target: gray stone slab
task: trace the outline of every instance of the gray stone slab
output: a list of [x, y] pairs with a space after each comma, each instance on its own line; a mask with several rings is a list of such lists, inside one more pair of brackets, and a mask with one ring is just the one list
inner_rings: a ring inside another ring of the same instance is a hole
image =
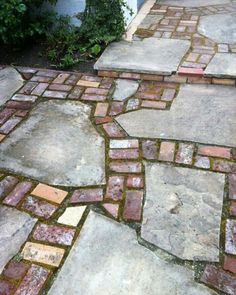
[[203, 35], [219, 43], [225, 43], [232, 44], [236, 43], [236, 13], [229, 13], [227, 14], [222, 14], [210, 15], [201, 17], [200, 22], [198, 28], [198, 32]]
[[219, 261], [219, 247], [221, 216], [222, 211], [225, 177], [223, 174], [208, 172], [179, 167], [172, 167], [164, 164], [154, 163], [145, 163], [146, 181], [146, 198], [143, 215], [143, 219], [141, 233], [142, 238], [155, 245], [184, 260], [190, 260]]
[[157, 26], [159, 22], [163, 17], [162, 15], [154, 15], [148, 14], [141, 23], [138, 27], [138, 29], [153, 29]]
[[136, 81], [129, 80], [123, 79], [118, 79], [114, 82], [116, 83], [115, 90], [113, 94], [113, 99], [116, 100], [122, 101], [130, 97], [135, 94], [138, 89], [139, 85], [140, 84]]
[[165, 5], [189, 7], [199, 7], [213, 5], [219, 5], [228, 4], [232, 2], [229, 0], [159, 0], [158, 3]]
[[18, 253], [21, 247], [26, 240], [37, 220], [31, 217], [27, 214], [19, 211], [15, 209], [0, 205], [0, 264], [0, 274], [4, 267], [11, 258]]
[[1, 70], [0, 71], [0, 106], [4, 104], [7, 100], [9, 100], [16, 91], [23, 86], [24, 82], [24, 81], [21, 76], [14, 68], [8, 67]]
[[123, 41], [111, 44], [104, 52], [95, 65], [95, 70], [113, 70], [142, 73], [157, 74], [169, 75], [176, 71], [183, 57], [190, 47], [190, 42], [186, 40], [163, 39], [153, 38], [147, 38], [141, 41], [135, 41], [131, 42]]
[[75, 243], [72, 249], [48, 294], [51, 295], [62, 295], [66, 294], [75, 295], [159, 295], [168, 295], [172, 294], [185, 295], [206, 295], [215, 294], [215, 292], [204, 286], [194, 282], [192, 270], [176, 265], [165, 262], [148, 249], [138, 244], [135, 231], [126, 226], [94, 213], [90, 213], [81, 231], [78, 239]]
[[209, 144], [236, 146], [236, 94], [235, 87], [212, 85], [182, 85], [179, 94], [175, 99], [169, 111], [157, 110], [142, 110], [136, 111], [122, 115], [116, 118], [118, 122], [126, 131], [130, 136], [152, 138], [159, 138], [191, 141]]
[[79, 102], [73, 102], [57, 100], [51, 100], [51, 101], [40, 103], [32, 112], [29, 119], [13, 132], [10, 135], [1, 145], [0, 150], [0, 167], [8, 169], [22, 175], [28, 176], [49, 184], [68, 186], [78, 186], [97, 185], [105, 183], [105, 147], [104, 140], [95, 129], [89, 119], [91, 107]]
[[217, 53], [208, 65], [204, 72], [205, 77], [206, 76], [212, 77], [227, 78], [236, 78], [236, 52], [235, 54], [227, 53]]

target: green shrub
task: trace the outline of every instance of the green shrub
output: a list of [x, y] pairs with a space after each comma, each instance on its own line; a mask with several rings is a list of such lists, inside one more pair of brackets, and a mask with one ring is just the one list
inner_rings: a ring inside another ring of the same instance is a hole
[[[52, 22], [52, 14], [47, 14], [45, 13], [43, 17], [31, 13], [35, 9], [41, 6], [44, 0], [0, 0], [0, 43], [9, 44], [19, 44], [27, 38], [32, 37], [37, 34], [43, 34], [47, 31], [49, 26]], [[53, 4], [57, 0], [49, 0], [49, 2]]]

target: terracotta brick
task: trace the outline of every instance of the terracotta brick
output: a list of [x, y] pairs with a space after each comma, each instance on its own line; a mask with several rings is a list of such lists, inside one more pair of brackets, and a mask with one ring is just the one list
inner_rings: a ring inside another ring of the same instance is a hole
[[66, 98], [68, 94], [67, 92], [57, 91], [51, 91], [48, 90], [43, 93], [43, 97], [49, 98], [53, 98], [64, 99]]
[[137, 149], [113, 149], [109, 151], [109, 157], [112, 159], [135, 159], [139, 158], [139, 150]]
[[228, 158], [228, 160], [231, 156], [231, 149], [229, 148], [220, 147], [212, 146], [199, 146], [198, 149], [198, 154], [213, 157]]
[[17, 289], [16, 293], [13, 295], [20, 295], [24, 294], [31, 295], [35, 295], [39, 294], [49, 275], [49, 270], [45, 268], [38, 265], [33, 264], [30, 268], [23, 280]]
[[127, 187], [132, 188], [143, 188], [144, 186], [144, 180], [142, 175], [129, 175], [127, 179]]
[[211, 84], [212, 82], [212, 78], [200, 77], [188, 77], [187, 82], [187, 83], [192, 84]]
[[170, 76], [165, 76], [164, 79], [165, 82], [182, 83], [186, 83], [187, 82], [187, 78], [186, 76], [172, 75]]
[[16, 206], [22, 199], [25, 195], [26, 194], [30, 191], [32, 187], [32, 183], [28, 181], [26, 181], [18, 183], [11, 193], [4, 199], [3, 203], [6, 204], [13, 206]]
[[235, 295], [236, 285], [236, 283], [235, 276], [231, 275], [231, 274], [226, 272], [221, 269], [218, 269], [216, 266], [212, 265], [207, 265], [201, 278], [201, 281], [206, 284], [226, 293], [227, 294], [231, 295]]
[[179, 146], [176, 157], [176, 163], [184, 164], [189, 165], [191, 165], [193, 160], [193, 158], [194, 146], [192, 144], [188, 144], [180, 143]]
[[121, 113], [122, 113], [124, 105], [124, 103], [122, 102], [112, 102], [111, 104], [111, 108], [109, 114], [111, 116], [115, 116]]
[[3, 295], [9, 295], [13, 294], [13, 292], [16, 288], [16, 286], [12, 283], [6, 280], [0, 278], [0, 294]]
[[115, 138], [123, 137], [125, 136], [125, 132], [115, 123], [112, 122], [110, 123], [103, 124], [103, 127], [109, 137], [113, 138], [117, 137]]
[[72, 86], [63, 84], [49, 84], [51, 85], [47, 88], [50, 90], [61, 91], [70, 91], [72, 88]]
[[31, 94], [39, 96], [41, 96], [45, 90], [46, 90], [49, 85], [48, 83], [39, 83], [38, 86], [36, 86], [33, 90]]
[[21, 262], [11, 261], [7, 266], [3, 273], [4, 276], [17, 281], [23, 279], [23, 278], [30, 267], [30, 265], [29, 265], [24, 262], [20, 261]]
[[214, 171], [230, 173], [236, 173], [236, 163], [223, 160], [215, 160], [214, 162], [213, 169]]
[[229, 256], [225, 256], [224, 259], [224, 264], [223, 268], [227, 271], [229, 271], [235, 274], [236, 274], [236, 258], [231, 257]]
[[103, 78], [100, 84], [100, 88], [109, 89], [110, 89], [113, 83], [113, 79], [109, 78]]
[[98, 71], [98, 76], [103, 77], [117, 78], [119, 77], [119, 73], [114, 71]]
[[125, 202], [123, 216], [124, 220], [136, 221], [140, 221], [141, 220], [142, 212], [143, 193], [142, 191], [127, 191], [126, 193], [126, 197]]
[[4, 123], [14, 114], [15, 110], [14, 109], [10, 109], [7, 108], [3, 109], [0, 113], [0, 125]]
[[31, 79], [31, 81], [45, 83], [49, 83], [54, 79], [50, 77], [37, 76], [33, 76]]
[[180, 67], [178, 70], [178, 75], [189, 76], [195, 76], [200, 77], [198, 76], [202, 77], [203, 75], [203, 69], [197, 68], [190, 68]]
[[130, 79], [141, 79], [141, 75], [137, 73], [130, 73], [122, 72], [124, 73], [120, 73], [119, 77], [121, 78]]
[[230, 219], [228, 219], [226, 223], [226, 227], [225, 242], [225, 251], [227, 254], [236, 255], [236, 220]]
[[75, 229], [68, 228], [60, 226], [55, 225], [51, 225], [40, 223], [36, 228], [33, 234], [33, 238], [36, 240], [41, 241], [52, 243], [69, 246], [72, 244], [73, 238], [75, 234]]
[[195, 159], [195, 161], [194, 166], [200, 168], [205, 169], [209, 169], [210, 167], [210, 159], [207, 157], [203, 157], [197, 156]]
[[147, 140], [142, 142], [142, 152], [143, 158], [150, 160], [155, 159], [157, 159], [157, 143], [155, 141]]
[[28, 110], [32, 108], [32, 102], [28, 101], [11, 101], [13, 100], [9, 101], [6, 103], [6, 107], [12, 109]]
[[79, 99], [81, 96], [84, 90], [84, 88], [77, 86], [75, 86], [72, 91], [69, 95], [68, 98], [73, 99]]
[[113, 217], [116, 219], [118, 218], [119, 212], [119, 204], [115, 204], [105, 203], [107, 204], [103, 204], [103, 208]]
[[102, 118], [103, 117], [98, 118], [100, 117], [95, 118], [95, 122], [96, 124], [100, 124], [109, 123], [113, 121], [113, 118], [109, 116], [104, 117]]
[[31, 194], [36, 196], [58, 204], [62, 203], [66, 196], [67, 196], [68, 192], [43, 184], [39, 183], [36, 187], [32, 192], [33, 193]]
[[18, 117], [13, 117], [11, 118], [3, 124], [0, 128], [0, 133], [7, 134], [8, 134], [21, 122], [22, 118]]
[[86, 94], [84, 94], [81, 96], [81, 100], [90, 101], [98, 101], [96, 102], [104, 101], [106, 100], [106, 96], [100, 95]]
[[70, 200], [70, 203], [76, 203], [93, 202], [99, 202], [103, 201], [103, 189], [97, 188], [93, 189], [83, 189], [75, 190]]
[[146, 100], [142, 101], [141, 107], [150, 108], [161, 109], [165, 109], [166, 107], [166, 103], [161, 101], [153, 101]]
[[164, 80], [164, 77], [161, 75], [144, 74], [141, 74], [141, 78], [142, 80], [153, 81], [160, 81], [160, 82]]
[[110, 163], [110, 167], [111, 171], [117, 172], [120, 173], [141, 173], [142, 169], [142, 167], [141, 163], [137, 162], [129, 162], [125, 161], [123, 162], [112, 162]]
[[106, 96], [108, 94], [108, 90], [107, 89], [95, 88], [88, 88], [85, 90], [85, 94], [93, 94]]
[[96, 88], [99, 87], [100, 83], [101, 82], [97, 82], [82, 80], [82, 79], [78, 81], [77, 84], [79, 86], [88, 87], [92, 87]]
[[27, 116], [29, 112], [28, 110], [17, 110], [15, 114], [15, 116], [18, 116], [23, 118]]
[[236, 217], [236, 201], [231, 201], [230, 206], [230, 215]]
[[235, 85], [235, 79], [224, 79], [216, 78], [212, 78], [212, 84], [222, 85], [226, 85], [233, 86]]
[[38, 76], [50, 77], [55, 78], [58, 74], [58, 72], [57, 71], [45, 70], [40, 70], [35, 74]]
[[28, 82], [20, 89], [19, 93], [23, 94], [27, 94], [26, 95], [31, 93], [31, 91], [39, 84], [36, 82]]
[[75, 73], [77, 74], [73, 74], [69, 76], [69, 77], [64, 83], [68, 85], [72, 85], [72, 86], [76, 85], [76, 84], [81, 77], [81, 74]]
[[232, 199], [236, 200], [236, 174], [231, 174], [233, 175], [229, 175], [229, 198]]
[[14, 188], [17, 184], [18, 183], [18, 179], [12, 176], [7, 176], [2, 180], [0, 182], [0, 198], [2, 198], [8, 195]]
[[96, 108], [94, 115], [94, 116], [101, 117], [105, 117], [107, 113], [109, 105], [108, 103], [97, 103]]
[[174, 160], [175, 148], [175, 143], [171, 142], [161, 142], [160, 149], [159, 160], [166, 161], [172, 161]]
[[53, 81], [54, 84], [62, 84], [66, 81], [67, 77], [68, 79], [70, 75], [66, 73], [62, 73], [58, 75]]
[[43, 200], [40, 200], [31, 196], [28, 196], [22, 205], [22, 208], [36, 215], [37, 216], [42, 217], [45, 219], [49, 219], [56, 210], [57, 208], [57, 206], [51, 204]]
[[159, 100], [161, 97], [161, 88], [157, 89], [151, 93], [152, 92], [146, 92], [140, 91], [134, 96], [137, 98], [138, 98], [146, 100]]
[[105, 199], [109, 199], [115, 201], [122, 200], [123, 196], [124, 188], [124, 177], [122, 176], [111, 176], [110, 178], [109, 176], [108, 183], [105, 198]]

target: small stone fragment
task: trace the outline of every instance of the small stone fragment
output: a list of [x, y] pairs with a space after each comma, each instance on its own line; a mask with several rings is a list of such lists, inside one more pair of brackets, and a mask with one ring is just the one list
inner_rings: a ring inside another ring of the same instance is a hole
[[82, 217], [84, 212], [85, 212], [86, 206], [80, 206], [76, 207], [72, 207], [66, 208], [65, 212], [59, 217], [58, 222], [59, 223], [72, 226], [77, 226], [80, 221]]

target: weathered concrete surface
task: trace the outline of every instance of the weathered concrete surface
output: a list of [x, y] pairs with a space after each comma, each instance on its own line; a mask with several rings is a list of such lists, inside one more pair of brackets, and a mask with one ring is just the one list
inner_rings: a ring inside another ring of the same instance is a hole
[[231, 3], [231, 1], [229, 0], [161, 0], [157, 3], [160, 3], [164, 5], [176, 6], [191, 7], [199, 7], [211, 5], [221, 5]]
[[179, 93], [172, 105], [170, 111], [154, 110], [142, 110], [136, 111], [122, 115], [116, 118], [118, 122], [130, 136], [150, 138], [159, 138], [181, 140], [191, 141], [209, 144], [236, 146], [236, 94], [235, 87], [211, 85], [182, 85]]
[[83, 103], [55, 100], [39, 104], [32, 112], [30, 118], [11, 134], [0, 147], [0, 167], [9, 169], [19, 174], [28, 176], [49, 184], [71, 186], [82, 186], [103, 184], [105, 181], [105, 154], [104, 140], [97, 132], [94, 128], [89, 119], [91, 108]]
[[20, 88], [23, 86], [24, 82], [24, 81], [21, 76], [14, 68], [8, 67], [1, 70], [0, 71], [0, 106], [4, 104], [7, 100], [11, 98], [14, 93]]
[[0, 274], [7, 263], [13, 256], [17, 254], [23, 244], [26, 240], [37, 220], [32, 218], [27, 214], [19, 211], [15, 209], [0, 205]]
[[213, 40], [219, 43], [227, 43], [232, 44], [236, 43], [236, 13], [231, 13], [233, 14], [228, 13], [230, 14], [220, 14], [205, 16], [201, 17], [200, 22], [198, 28], [199, 33], [200, 33]]
[[95, 65], [95, 70], [116, 70], [130, 72], [157, 74], [169, 75], [176, 71], [183, 57], [187, 51], [190, 45], [190, 41], [185, 40], [163, 39], [153, 38], [146, 38], [145, 40], [129, 42], [124, 41], [113, 43], [106, 49]]
[[129, 80], [123, 79], [117, 79], [115, 83], [116, 83], [116, 85], [115, 90], [113, 95], [113, 99], [116, 100], [122, 101], [130, 97], [134, 94], [135, 94], [138, 89], [139, 85], [140, 84], [136, 81]]
[[236, 54], [226, 53], [217, 53], [208, 65], [204, 73], [205, 76], [210, 76], [222, 78], [235, 78], [236, 76]]
[[94, 213], [90, 213], [84, 225], [80, 234], [48, 294], [53, 295], [75, 294], [92, 295], [166, 295], [174, 294], [183, 295], [208, 295], [216, 293], [206, 287], [194, 282], [192, 271], [181, 266], [169, 264], [159, 258], [149, 250], [138, 244], [135, 231], [124, 225], [115, 222], [107, 218]]
[[144, 208], [142, 227], [141, 234], [142, 238], [159, 247], [182, 259], [192, 260], [197, 259], [211, 261], [219, 261], [219, 249], [220, 227], [224, 190], [225, 176], [222, 174], [190, 169], [189, 168], [173, 167], [164, 164], [154, 163], [145, 163], [146, 181], [146, 200]]

